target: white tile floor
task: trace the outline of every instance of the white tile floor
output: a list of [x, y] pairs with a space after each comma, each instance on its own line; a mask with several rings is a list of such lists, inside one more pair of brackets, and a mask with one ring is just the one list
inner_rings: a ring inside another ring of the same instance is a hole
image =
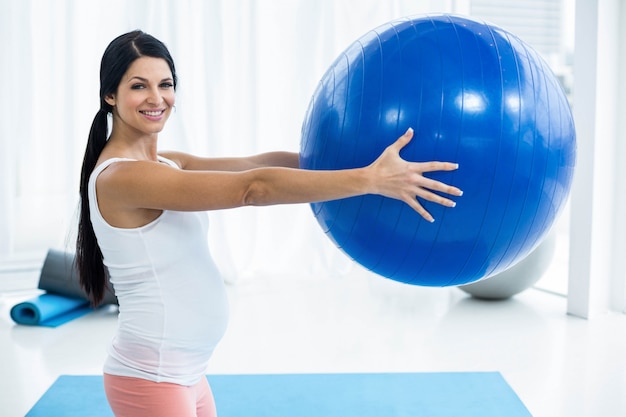
[[[440, 289], [411, 287], [359, 272], [351, 276], [333, 279], [292, 277], [248, 280], [229, 286], [232, 314], [229, 330], [213, 357], [208, 373], [400, 372], [441, 371], [500, 371], [534, 417], [626, 417], [626, 314], [609, 313], [588, 321], [565, 315], [565, 299], [536, 290], [528, 290], [510, 300], [502, 302], [480, 302], [454, 288]], [[60, 374], [99, 374], [107, 345], [115, 327], [115, 311], [102, 310], [54, 329], [17, 326], [9, 319], [9, 307], [32, 294], [12, 291], [0, 294], [0, 417], [22, 417]]]

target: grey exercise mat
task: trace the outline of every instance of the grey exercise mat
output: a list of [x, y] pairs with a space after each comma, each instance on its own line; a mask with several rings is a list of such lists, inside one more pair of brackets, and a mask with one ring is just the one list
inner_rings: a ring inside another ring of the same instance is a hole
[[[81, 288], [75, 263], [75, 255], [67, 252], [50, 249], [48, 252], [41, 271], [38, 288], [52, 294], [56, 294], [71, 297], [88, 299], [85, 291]], [[117, 300], [108, 283], [109, 287], [105, 292], [105, 295], [102, 304], [117, 304]]]

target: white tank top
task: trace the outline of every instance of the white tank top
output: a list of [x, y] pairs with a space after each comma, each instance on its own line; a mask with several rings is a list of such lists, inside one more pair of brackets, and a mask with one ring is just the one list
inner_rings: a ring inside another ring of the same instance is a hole
[[[228, 303], [223, 281], [209, 253], [207, 240], [208, 216], [203, 212], [163, 211], [159, 217], [145, 226], [130, 229], [113, 227], [106, 222], [99, 211], [95, 188], [97, 176], [111, 164], [132, 159], [112, 158], [99, 165], [91, 175], [88, 189], [91, 220], [119, 305], [118, 329], [110, 347], [103, 371], [112, 375], [136, 377], [158, 382], [169, 382], [188, 386], [196, 383], [205, 375], [208, 361], [214, 349], [226, 330], [228, 318]], [[174, 162], [160, 157], [160, 161], [178, 168]]]

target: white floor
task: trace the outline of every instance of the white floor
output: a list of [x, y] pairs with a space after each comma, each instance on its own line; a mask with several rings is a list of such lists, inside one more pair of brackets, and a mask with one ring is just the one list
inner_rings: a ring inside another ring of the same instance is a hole
[[[441, 371], [500, 371], [534, 417], [626, 417], [626, 314], [608, 313], [589, 321], [565, 315], [565, 298], [530, 289], [505, 302], [484, 302], [473, 299], [456, 288], [439, 289], [411, 287], [360, 272], [352, 276], [334, 279], [291, 277], [250, 280], [229, 286], [232, 314], [229, 330], [213, 357], [208, 373], [400, 372]], [[34, 293], [11, 291], [0, 294], [0, 417], [22, 417], [60, 374], [99, 374], [107, 345], [115, 328], [115, 310], [101, 310], [54, 329], [14, 325], [9, 316], [10, 307]]]

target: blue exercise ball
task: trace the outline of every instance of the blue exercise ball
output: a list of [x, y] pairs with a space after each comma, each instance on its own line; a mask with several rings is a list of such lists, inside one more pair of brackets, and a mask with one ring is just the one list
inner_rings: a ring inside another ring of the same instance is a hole
[[373, 195], [312, 204], [312, 209], [321, 228], [338, 247], [362, 266], [390, 279], [412, 284], [430, 286], [449, 286], [466, 284], [504, 271], [531, 252], [547, 233], [567, 200], [573, 175], [576, 156], [575, 129], [568, 101], [556, 78], [539, 54], [517, 37], [499, 27], [476, 20], [450, 15], [430, 15], [392, 21], [367, 33], [346, 49], [327, 70], [313, 95], [303, 124], [300, 151], [301, 168], [317, 170], [365, 167], [411, 126], [415, 130], [414, 140], [402, 150], [401, 157], [413, 161], [444, 161], [459, 162], [457, 171], [432, 173], [431, 177], [456, 186], [465, 192], [453, 209], [422, 201], [437, 221], [430, 224], [403, 202]]

